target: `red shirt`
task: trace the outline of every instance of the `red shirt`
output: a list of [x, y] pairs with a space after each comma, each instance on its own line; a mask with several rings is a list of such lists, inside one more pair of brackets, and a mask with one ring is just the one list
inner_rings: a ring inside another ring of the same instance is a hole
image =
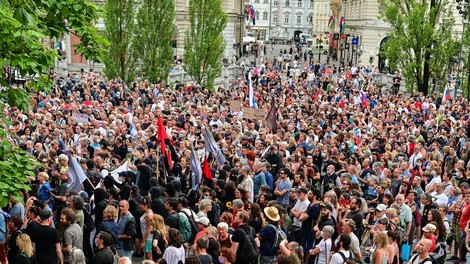
[[433, 252], [435, 248], [436, 244], [436, 237], [437, 236], [433, 235], [429, 238], [432, 242], [432, 246], [429, 250], [428, 252]]
[[464, 231], [467, 224], [470, 219], [470, 204], [468, 204], [463, 208], [460, 220], [460, 231]]

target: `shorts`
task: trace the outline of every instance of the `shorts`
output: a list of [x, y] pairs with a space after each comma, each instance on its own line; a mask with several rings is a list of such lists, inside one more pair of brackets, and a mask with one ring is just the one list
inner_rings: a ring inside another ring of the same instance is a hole
[[148, 253], [152, 252], [152, 240], [146, 240], [145, 243], [143, 250], [144, 253]]

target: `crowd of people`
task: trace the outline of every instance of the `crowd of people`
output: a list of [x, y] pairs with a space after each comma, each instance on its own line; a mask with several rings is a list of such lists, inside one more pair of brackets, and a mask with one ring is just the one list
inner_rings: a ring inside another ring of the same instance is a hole
[[[243, 78], [233, 81], [228, 90], [220, 89], [212, 94], [202, 87], [192, 84], [139, 81], [127, 84], [120, 80], [110, 80], [92, 71], [62, 76], [54, 75], [54, 87], [50, 93], [33, 93], [34, 108], [24, 113], [12, 107], [3, 111], [12, 122], [10, 140], [42, 163], [31, 180], [31, 191], [21, 193], [22, 200], [11, 199], [11, 204], [0, 213], [0, 263], [21, 264], [94, 263], [105, 264], [130, 262], [181, 264], [275, 263], [286, 264], [389, 263], [442, 263], [447, 259], [465, 264], [469, 248], [470, 192], [470, 143], [466, 139], [470, 134], [468, 101], [461, 97], [448, 99], [440, 95], [410, 94], [375, 86], [366, 68], [302, 63], [277, 58], [272, 62], [265, 61], [253, 69], [250, 82]], [[243, 105], [249, 106], [249, 83], [253, 87], [254, 104], [267, 115], [275, 112], [274, 118], [247, 118], [241, 109], [231, 109], [230, 101], [237, 100]], [[77, 172], [87, 175], [76, 188]]]

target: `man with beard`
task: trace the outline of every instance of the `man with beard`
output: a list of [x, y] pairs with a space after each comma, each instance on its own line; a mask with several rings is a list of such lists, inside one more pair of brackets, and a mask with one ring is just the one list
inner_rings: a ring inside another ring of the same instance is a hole
[[65, 262], [72, 257], [71, 254], [73, 248], [83, 249], [83, 233], [81, 227], [75, 223], [75, 214], [72, 209], [68, 208], [63, 209], [61, 214], [60, 221], [59, 230], [65, 230], [63, 233], [62, 247], [62, 251], [64, 255], [64, 260]]
[[355, 197], [351, 200], [350, 205], [350, 210], [349, 214], [344, 217], [347, 219], [351, 219], [355, 224], [357, 228], [354, 232], [355, 232], [356, 236], [358, 236], [362, 235], [363, 225], [363, 215], [360, 209], [362, 205], [362, 201], [359, 197]]
[[308, 192], [308, 199], [310, 200], [310, 204], [305, 212], [301, 214], [299, 219], [302, 223], [302, 234], [301, 245], [305, 251], [303, 252], [307, 252], [314, 247], [315, 237], [313, 232], [312, 227], [317, 221], [320, 216], [321, 210], [320, 205], [317, 199], [321, 198], [321, 193], [319, 189], [313, 189]]
[[323, 179], [323, 185], [322, 183], [323, 191], [322, 189], [323, 193], [324, 194], [330, 190], [332, 190], [335, 186], [339, 186], [341, 185], [340, 178], [335, 172], [335, 166], [333, 165], [328, 165], [327, 168], [326, 173]]

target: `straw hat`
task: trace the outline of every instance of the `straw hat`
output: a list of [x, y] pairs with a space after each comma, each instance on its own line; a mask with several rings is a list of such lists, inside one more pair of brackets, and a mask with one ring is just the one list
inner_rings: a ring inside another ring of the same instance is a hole
[[265, 214], [270, 220], [275, 221], [275, 222], [280, 220], [280, 218], [278, 210], [276, 207], [270, 206], [272, 207], [268, 207], [264, 208], [264, 212]]

